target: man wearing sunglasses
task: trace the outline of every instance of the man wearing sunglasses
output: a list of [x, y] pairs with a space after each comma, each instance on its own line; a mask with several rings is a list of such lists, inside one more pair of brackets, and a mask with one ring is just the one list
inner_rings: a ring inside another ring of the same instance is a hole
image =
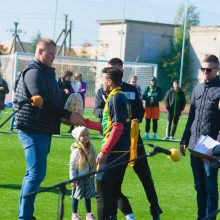
[[[193, 91], [191, 99], [191, 104], [188, 119], [182, 139], [180, 145], [181, 154], [185, 155], [186, 147], [194, 147], [201, 135], [208, 135], [214, 139], [220, 142], [220, 82], [219, 77], [217, 74], [219, 70], [219, 62], [218, 58], [214, 55], [206, 55], [203, 60], [201, 69], [204, 81], [204, 82], [196, 86]], [[197, 194], [198, 220], [205, 218], [213, 212], [215, 212], [218, 208], [218, 168], [214, 167], [211, 167], [207, 164], [203, 162], [201, 158], [196, 157], [191, 154], [190, 157], [194, 180], [195, 188]], [[212, 220], [216, 220], [216, 213], [208, 219]]]

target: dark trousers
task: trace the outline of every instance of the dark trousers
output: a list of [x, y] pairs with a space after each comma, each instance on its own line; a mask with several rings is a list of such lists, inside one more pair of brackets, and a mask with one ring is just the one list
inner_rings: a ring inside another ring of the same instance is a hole
[[[139, 178], [143, 186], [148, 200], [150, 204], [150, 207], [151, 215], [155, 217], [158, 217], [162, 212], [158, 202], [158, 198], [156, 192], [151, 174], [150, 167], [149, 168], [147, 157], [143, 157], [142, 159], [138, 160], [133, 168], [135, 172]], [[120, 192], [120, 196], [118, 200], [118, 207], [123, 213], [125, 215], [132, 213], [132, 209], [126, 196], [121, 193], [123, 192]], [[146, 155], [146, 154], [142, 140], [139, 134], [137, 153], [137, 156]]]
[[116, 216], [117, 212], [117, 201], [120, 196], [122, 181], [122, 180], [118, 182], [112, 183], [105, 182], [96, 180], [97, 194], [96, 192], [97, 206], [97, 210], [98, 220], [108, 220]]
[[[206, 164], [199, 158], [191, 155], [190, 160], [191, 158], [191, 165], [193, 173], [195, 190], [196, 190], [197, 194], [198, 220], [200, 220], [204, 218], [209, 214], [217, 210], [218, 208], [218, 168], [211, 167]], [[215, 215], [211, 217], [210, 216], [209, 220], [216, 220], [216, 215]]]
[[[175, 116], [168, 113], [168, 118], [166, 130], [166, 136], [169, 137], [170, 135], [170, 131], [171, 131], [171, 136], [174, 137], [178, 123], [180, 115], [177, 115]], [[173, 122], [172, 132], [171, 130], [172, 122]]]
[[[91, 211], [91, 199], [89, 198], [84, 198], [84, 202], [86, 210], [86, 213], [90, 213]], [[77, 213], [78, 208], [78, 204], [79, 200], [74, 198], [72, 198], [72, 211], [73, 213]]]
[[[158, 123], [157, 124], [158, 119], [152, 119], [153, 121], [153, 133], [157, 133]], [[145, 129], [146, 133], [149, 133], [150, 129], [150, 127], [151, 119], [146, 119], [146, 124]]]

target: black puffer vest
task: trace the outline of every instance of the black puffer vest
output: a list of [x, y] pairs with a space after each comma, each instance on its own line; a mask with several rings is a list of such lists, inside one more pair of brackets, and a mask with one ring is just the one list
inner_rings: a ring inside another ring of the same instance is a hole
[[194, 146], [198, 140], [201, 135], [208, 135], [214, 139], [220, 141], [220, 112], [219, 108], [220, 94], [220, 81], [218, 75], [214, 80], [208, 83], [202, 83], [195, 87], [192, 95], [191, 104], [188, 121], [182, 138], [181, 143], [184, 143], [190, 147]]
[[[41, 107], [35, 107], [30, 104], [16, 105], [15, 103], [14, 109], [19, 111], [15, 115], [15, 128], [35, 133], [51, 134], [55, 133], [59, 133], [60, 119], [58, 115], [54, 112], [50, 110], [44, 105]], [[49, 100], [54, 103], [58, 106], [60, 106], [60, 94], [55, 76], [54, 68], [50, 68], [45, 66], [38, 61], [34, 60], [29, 64], [28, 64], [26, 68], [23, 72], [17, 84], [14, 101], [21, 101], [32, 97], [26, 86], [24, 80], [24, 74], [31, 74], [30, 70], [36, 69], [37, 72], [43, 77], [46, 84], [46, 92], [44, 100]]]

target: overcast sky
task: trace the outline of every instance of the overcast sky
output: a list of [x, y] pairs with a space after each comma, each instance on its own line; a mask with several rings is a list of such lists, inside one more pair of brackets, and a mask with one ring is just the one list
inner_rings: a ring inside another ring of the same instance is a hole
[[[98, 27], [97, 20], [112, 19], [121, 19], [123, 16], [123, 8], [124, 10], [124, 18], [129, 19], [143, 21], [166, 23], [173, 24], [177, 8], [181, 4], [185, 4], [185, 1], [177, 0], [95, 0], [22, 0], [0, 0], [0, 41], [12, 40], [12, 34], [11, 32], [14, 28], [14, 22], [19, 22], [18, 28], [23, 31], [21, 32], [20, 37], [22, 41], [30, 41], [31, 37], [37, 34], [38, 30], [41, 32], [41, 36], [55, 39], [56, 40], [64, 27], [64, 15], [67, 14], [72, 21], [73, 19], [72, 44], [73, 46], [77, 46], [86, 41], [91, 42], [94, 46], [97, 45], [98, 35]], [[188, 0], [188, 4], [193, 3], [197, 8], [197, 10], [200, 14], [201, 26], [212, 25], [216, 26], [220, 25], [220, 0]]]

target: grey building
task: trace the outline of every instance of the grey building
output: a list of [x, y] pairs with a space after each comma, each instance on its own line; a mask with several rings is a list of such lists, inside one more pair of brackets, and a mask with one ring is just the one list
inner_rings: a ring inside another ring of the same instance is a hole
[[98, 59], [108, 60], [113, 57], [119, 57], [123, 60], [133, 62], [137, 61], [139, 62], [158, 63], [158, 58], [169, 53], [172, 45], [172, 42], [176, 25], [142, 21], [128, 20], [123, 20], [119, 19], [117, 20], [99, 20], [96, 22], [100, 25], [99, 28], [98, 51]]
[[193, 26], [195, 27], [191, 27], [190, 34], [190, 74], [192, 78], [192, 82], [194, 86], [196, 84], [200, 82], [201, 82], [202, 78], [201, 77], [201, 73], [200, 69], [202, 60], [206, 54], [213, 54], [220, 58], [220, 26]]

